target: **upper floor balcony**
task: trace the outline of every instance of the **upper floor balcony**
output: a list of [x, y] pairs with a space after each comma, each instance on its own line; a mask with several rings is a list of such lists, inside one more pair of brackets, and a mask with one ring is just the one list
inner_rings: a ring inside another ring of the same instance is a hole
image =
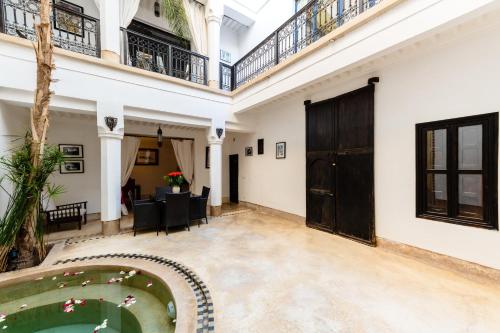
[[[379, 4], [381, 0], [297, 0], [297, 12], [232, 66], [213, 59], [219, 71], [215, 76], [221, 90], [231, 91], [248, 84], [260, 75], [298, 53], [336, 29]], [[191, 51], [190, 40], [178, 37], [159, 27], [161, 21], [154, 21], [151, 25], [149, 19], [137, 14], [127, 27], [116, 28], [116, 35], [121, 34], [119, 55], [122, 64], [208, 86], [209, 74], [209, 57]], [[101, 23], [108, 22], [101, 12], [88, 10], [95, 2], [54, 0], [52, 15], [53, 38], [55, 46], [68, 50], [95, 57], [101, 57]], [[0, 32], [32, 40], [36, 38], [35, 25], [39, 18], [39, 0], [0, 0]], [[147, 9], [151, 11], [150, 1], [142, 0], [141, 4], [147, 4], [148, 8], [142, 9], [142, 16]], [[92, 15], [100, 17], [102, 21]]]
[[[189, 41], [178, 37], [166, 31], [149, 25], [138, 20], [133, 20], [127, 29], [121, 28], [122, 39], [121, 44], [121, 60], [123, 64], [193, 82], [207, 86], [208, 57], [190, 51]], [[101, 57], [101, 45], [100, 20], [84, 13], [85, 7], [66, 1], [54, 1], [51, 17], [54, 46], [89, 56]], [[0, 0], [0, 32], [34, 41], [36, 38], [35, 25], [39, 20], [39, 0]]]
[[232, 66], [220, 64], [220, 88], [224, 90], [234, 90], [244, 85], [263, 73], [294, 55], [329, 33], [380, 3], [384, 0], [313, 0], [309, 1], [297, 1], [297, 6], [301, 6], [294, 15], [273, 32]]

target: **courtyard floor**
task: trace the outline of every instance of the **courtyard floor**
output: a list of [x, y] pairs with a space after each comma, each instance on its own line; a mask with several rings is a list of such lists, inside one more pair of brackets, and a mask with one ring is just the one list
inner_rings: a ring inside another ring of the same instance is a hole
[[163, 232], [157, 237], [155, 232], [140, 233], [134, 238], [130, 233], [75, 243], [68, 242], [58, 254], [49, 256], [50, 260], [54, 260], [109, 253], [136, 253], [157, 255], [180, 262], [192, 268], [208, 285], [214, 302], [216, 332], [441, 332], [500, 332], [500, 286], [492, 282], [480, 281], [378, 248], [372, 248], [333, 235], [308, 228], [302, 223], [254, 211], [245, 213], [210, 219], [208, 225], [193, 226], [190, 231], [171, 232], [167, 237]]

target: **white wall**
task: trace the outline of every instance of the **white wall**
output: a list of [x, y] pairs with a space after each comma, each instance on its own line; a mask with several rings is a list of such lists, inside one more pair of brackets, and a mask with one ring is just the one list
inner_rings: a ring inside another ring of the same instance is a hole
[[[305, 216], [305, 136], [304, 99], [323, 100], [366, 85], [366, 81], [370, 76], [377, 75], [381, 81], [376, 87], [375, 100], [375, 184], [376, 230], [377, 236], [496, 268], [500, 268], [500, 232], [415, 218], [415, 123], [500, 111], [498, 76], [500, 72], [500, 43], [492, 43], [491, 37], [500, 35], [500, 23], [493, 26], [469, 32], [463, 31], [439, 47], [413, 51], [395, 63], [381, 67], [370, 75], [363, 75], [357, 78], [347, 75], [347, 79], [337, 80], [316, 89], [308, 95], [302, 93], [261, 108], [253, 116], [257, 122], [255, 135], [236, 135], [236, 142], [226, 141], [226, 151], [240, 153], [240, 196], [242, 200]], [[244, 157], [243, 146], [253, 145], [255, 154], [257, 138], [265, 138], [265, 156]], [[282, 140], [287, 142], [287, 158], [283, 160], [274, 160], [274, 143]]]
[[261, 42], [295, 13], [295, 4], [294, 0], [269, 0], [265, 6], [258, 12], [256, 22], [247, 29], [239, 33], [239, 53], [241, 57], [247, 53]]
[[[231, 63], [228, 65], [232, 65], [239, 60], [240, 56], [239, 46], [238, 45], [239, 41], [239, 37], [237, 32], [225, 26], [221, 26], [220, 49], [231, 53]], [[227, 64], [226, 61], [222, 63]]]
[[[29, 114], [27, 110], [0, 102], [0, 156], [6, 156], [10, 155], [10, 151], [17, 146], [22, 143], [22, 139], [26, 133], [29, 127]], [[1, 184], [4, 189], [0, 188], [0, 216], [3, 216], [8, 203], [9, 196], [5, 191], [10, 191], [11, 189], [10, 183], [4, 180]], [[0, 178], [5, 174], [2, 168], [0, 166]]]
[[163, 2], [164, 1], [160, 1], [160, 17], [156, 17], [154, 14], [154, 6], [155, 0], [141, 0], [137, 13], [136, 12], [135, 18], [148, 24], [167, 31], [172, 32], [170, 27], [164, 15]]
[[72, 174], [60, 174], [58, 169], [51, 178], [54, 184], [63, 186], [65, 193], [58, 197], [54, 200], [57, 205], [77, 202], [88, 201], [87, 209], [89, 214], [100, 212], [100, 142], [97, 136], [97, 126], [95, 118], [83, 119], [77, 116], [73, 118], [53, 115], [51, 121], [48, 133], [48, 143], [53, 145], [66, 144], [76, 144], [83, 145], [84, 153], [84, 173]]

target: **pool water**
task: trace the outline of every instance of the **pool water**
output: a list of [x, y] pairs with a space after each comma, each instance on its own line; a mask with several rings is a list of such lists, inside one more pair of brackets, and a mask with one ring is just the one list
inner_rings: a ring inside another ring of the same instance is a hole
[[139, 271], [130, 271], [106, 268], [108, 269], [85, 271], [70, 271], [56, 275], [37, 277], [33, 280], [0, 288], [0, 332], [31, 333], [91, 333], [95, 332], [106, 333], [150, 333], [163, 332], [170, 333], [175, 331], [175, 315], [167, 310], [169, 302], [175, 309], [175, 303], [169, 288], [157, 279]]

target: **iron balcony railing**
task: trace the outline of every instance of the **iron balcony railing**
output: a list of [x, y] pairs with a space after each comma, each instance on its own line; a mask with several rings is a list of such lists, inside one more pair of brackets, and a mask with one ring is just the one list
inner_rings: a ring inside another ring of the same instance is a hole
[[[61, 48], [75, 52], [96, 57], [100, 57], [100, 25], [99, 20], [74, 10], [79, 7], [77, 5], [73, 9], [60, 4], [54, 4], [51, 16], [53, 39], [54, 45]], [[39, 12], [40, 2], [37, 0], [0, 0], [0, 32], [34, 41], [36, 39], [35, 24], [40, 21]]]
[[154, 38], [149, 37], [140, 33], [122, 28], [123, 39], [122, 50], [124, 64], [135, 67], [205, 85], [207, 84], [208, 57], [175, 46]]
[[220, 89], [227, 91], [231, 91], [234, 87], [233, 88], [232, 66], [227, 65], [223, 63], [220, 63], [220, 76], [219, 74]]
[[232, 90], [239, 87], [313, 43], [325, 35], [367, 10], [381, 2], [383, 0], [312, 0], [268, 37], [233, 65], [230, 74], [227, 66], [221, 68], [221, 89], [227, 90], [230, 85]]

